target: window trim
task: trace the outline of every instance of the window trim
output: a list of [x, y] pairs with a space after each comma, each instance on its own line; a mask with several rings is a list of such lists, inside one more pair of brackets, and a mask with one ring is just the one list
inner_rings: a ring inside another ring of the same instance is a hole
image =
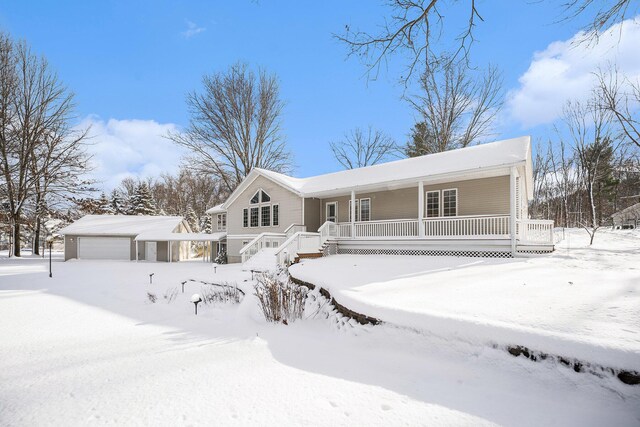
[[[260, 227], [271, 227], [272, 225], [272, 204], [268, 203], [270, 204], [261, 204], [260, 207], [260, 222], [259, 220]], [[264, 217], [264, 213], [265, 207], [269, 209], [268, 217], [267, 218], [268, 224], [264, 226], [264, 220], [263, 222]]]
[[[249, 208], [243, 208], [243, 220], [242, 218], [243, 224], [243, 228], [249, 228]], [[246, 221], [245, 223], [245, 219], [246, 217]]]
[[[424, 218], [437, 218], [442, 216], [442, 201], [441, 190], [429, 190], [425, 191], [425, 197], [424, 204], [425, 202]], [[437, 209], [438, 211], [436, 216], [429, 216], [428, 201], [428, 197], [429, 193], [437, 193], [438, 207]]]
[[447, 215], [446, 217], [454, 217], [458, 216], [459, 209], [458, 196], [458, 188], [449, 188], [445, 189], [442, 189], [442, 199], [441, 216], [445, 218], [444, 210], [445, 208], [445, 198], [444, 193], [447, 191], [455, 191], [455, 214], [453, 215]]
[[[355, 222], [366, 222], [372, 221], [372, 201], [371, 197], [364, 197], [366, 198], [355, 199], [356, 205], [355, 211], [356, 215]], [[364, 200], [369, 200], [369, 219], [366, 221], [362, 221], [362, 212], [361, 201]], [[348, 202], [349, 211], [348, 218], [348, 222], [351, 222], [351, 198]]]

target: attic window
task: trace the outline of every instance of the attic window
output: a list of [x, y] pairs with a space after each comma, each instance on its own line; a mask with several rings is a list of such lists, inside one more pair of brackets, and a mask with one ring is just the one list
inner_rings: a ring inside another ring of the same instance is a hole
[[270, 196], [265, 192], [262, 190], [258, 190], [253, 196], [250, 201], [250, 204], [256, 204], [270, 202], [271, 200]]

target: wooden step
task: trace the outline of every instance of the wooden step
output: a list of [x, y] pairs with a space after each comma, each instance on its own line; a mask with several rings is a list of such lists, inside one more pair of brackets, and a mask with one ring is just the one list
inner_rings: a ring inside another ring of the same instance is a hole
[[323, 256], [323, 252], [313, 252], [311, 253], [298, 253], [296, 257], [294, 259], [294, 263], [298, 263], [302, 259], [312, 259], [319, 258]]

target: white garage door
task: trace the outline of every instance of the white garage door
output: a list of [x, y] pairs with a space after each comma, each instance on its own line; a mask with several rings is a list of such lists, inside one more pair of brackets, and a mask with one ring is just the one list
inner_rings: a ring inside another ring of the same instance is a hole
[[130, 260], [130, 250], [131, 246], [129, 238], [101, 237], [78, 237], [78, 259], [101, 259], [124, 260]]

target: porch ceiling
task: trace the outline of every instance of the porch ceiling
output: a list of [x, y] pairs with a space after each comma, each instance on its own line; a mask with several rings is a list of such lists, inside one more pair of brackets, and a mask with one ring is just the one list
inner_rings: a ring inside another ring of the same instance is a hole
[[425, 185], [432, 185], [458, 181], [462, 181], [510, 175], [510, 167], [499, 167], [501, 168], [481, 169], [460, 173], [436, 175], [426, 175], [423, 177], [407, 180], [390, 181], [388, 182], [369, 185], [362, 185], [351, 188], [342, 188], [311, 193], [306, 193], [304, 198], [323, 198], [350, 195], [352, 189], [356, 191], [356, 194], [367, 192], [386, 191], [407, 188], [418, 187], [418, 182], [423, 181]]

